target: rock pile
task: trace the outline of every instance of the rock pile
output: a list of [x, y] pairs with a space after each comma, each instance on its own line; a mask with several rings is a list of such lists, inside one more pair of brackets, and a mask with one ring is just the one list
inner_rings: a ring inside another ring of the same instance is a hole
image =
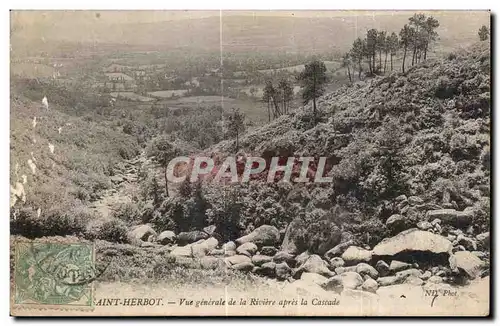
[[[379, 287], [405, 283], [417, 286], [447, 282], [452, 283], [463, 283], [475, 278], [483, 277], [489, 274], [489, 233], [480, 234], [474, 237], [468, 228], [472, 210], [457, 211], [453, 209], [432, 208], [424, 213], [426, 219], [417, 223], [416, 227], [402, 230], [392, 237], [384, 239], [372, 248], [362, 246], [351, 239], [336, 245], [321, 256], [317, 254], [308, 252], [297, 253], [297, 248], [288, 237], [281, 241], [279, 231], [275, 226], [262, 225], [247, 235], [226, 243], [220, 243], [213, 234], [214, 227], [208, 227], [201, 231], [182, 232], [176, 235], [173, 231], [163, 231], [159, 235], [148, 225], [137, 226], [130, 231], [129, 236], [142, 246], [164, 246], [171, 256], [178, 257], [184, 266], [197, 266], [210, 269], [222, 266], [244, 272], [250, 272], [260, 276], [291, 282], [313, 284], [325, 291], [341, 292], [345, 290], [362, 290], [367, 292], [376, 293]], [[399, 203], [406, 202], [410, 205], [425, 205], [419, 197], [399, 197]], [[386, 222], [391, 225], [408, 226], [399, 222], [400, 216], [393, 216]]]

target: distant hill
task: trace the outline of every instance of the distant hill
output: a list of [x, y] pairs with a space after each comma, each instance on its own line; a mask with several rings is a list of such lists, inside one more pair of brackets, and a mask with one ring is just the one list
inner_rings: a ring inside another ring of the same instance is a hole
[[[101, 45], [126, 45], [132, 49], [153, 50], [186, 49], [202, 52], [218, 52], [221, 48], [221, 36], [223, 52], [258, 52], [319, 53], [337, 50], [345, 51], [356, 37], [364, 35], [367, 29], [375, 28], [398, 32], [414, 12], [383, 13], [379, 12], [375, 15], [358, 15], [337, 13], [331, 17], [307, 17], [243, 15], [233, 12], [223, 13], [222, 17], [216, 16], [192, 19], [184, 19], [168, 21], [137, 23], [127, 23], [123, 21], [116, 23], [96, 18], [80, 12], [63, 15], [59, 14], [58, 18], [25, 25], [11, 23], [13, 52], [21, 54], [27, 50], [39, 50], [46, 49], [50, 51], [54, 44], [79, 43], [96, 46], [98, 51]], [[431, 12], [440, 22], [439, 32], [441, 44], [446, 47], [452, 47], [460, 45], [467, 45], [477, 40], [477, 31], [482, 24], [489, 25], [489, 12], [447, 11], [449, 12]], [[80, 19], [68, 19], [69, 15], [79, 15]]]

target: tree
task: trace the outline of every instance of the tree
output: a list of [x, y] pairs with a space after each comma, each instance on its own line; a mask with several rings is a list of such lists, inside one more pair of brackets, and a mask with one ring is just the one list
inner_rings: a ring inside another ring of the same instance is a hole
[[239, 148], [239, 135], [245, 130], [245, 126], [244, 122], [245, 118], [244, 114], [240, 113], [239, 109], [235, 109], [233, 108], [231, 113], [228, 117], [228, 132], [231, 137], [235, 137], [236, 139], [236, 152], [238, 152]]
[[402, 71], [404, 74], [405, 70], [405, 63], [407, 51], [413, 37], [414, 31], [414, 29], [406, 24], [405, 24], [403, 28], [401, 29], [400, 34], [400, 40], [401, 46], [403, 49]]
[[271, 81], [267, 79], [266, 83], [265, 87], [264, 87], [262, 100], [267, 103], [268, 113], [268, 117], [270, 123], [271, 120], [270, 106], [272, 95], [274, 92], [274, 88]]
[[288, 104], [291, 100], [293, 96], [293, 90], [288, 79], [284, 78], [282, 78], [279, 82], [278, 87], [281, 91], [283, 108], [283, 113], [288, 113]]
[[361, 79], [362, 67], [362, 62], [365, 51], [366, 43], [367, 42], [361, 39], [362, 38], [357, 38], [353, 43], [352, 50], [351, 48], [350, 55], [353, 61], [357, 64], [358, 68], [358, 79]]
[[396, 55], [398, 50], [399, 50], [399, 40], [397, 34], [393, 32], [387, 39], [388, 50], [390, 54], [390, 66], [391, 72], [393, 69], [393, 56], [395, 56]]
[[374, 74], [376, 71], [376, 55], [377, 47], [378, 33], [376, 29], [370, 29], [367, 33], [365, 51], [365, 56], [367, 57], [368, 65], [369, 63], [370, 74]]
[[412, 67], [417, 61], [417, 51], [422, 47], [423, 41], [423, 36], [421, 31], [424, 27], [426, 16], [423, 14], [419, 13], [409, 18], [409, 25], [414, 28], [414, 32], [410, 41], [412, 45], [413, 49], [412, 60]]
[[377, 69], [377, 71], [380, 71], [382, 68], [382, 52], [384, 52], [386, 47], [386, 32], [384, 31], [378, 31], [377, 38], [376, 46], [379, 53], [379, 65]]
[[152, 158], [153, 162], [154, 162], [161, 166], [164, 170], [165, 186], [166, 196], [169, 197], [168, 181], [167, 172], [167, 168], [170, 161], [174, 158], [179, 155], [179, 151], [177, 147], [169, 141], [169, 140], [165, 134], [154, 139], [150, 147], [147, 152], [147, 156]]
[[350, 72], [351, 58], [349, 54], [350, 53], [345, 53], [342, 58], [342, 66], [343, 68], [347, 68], [348, 78], [349, 76], [349, 81], [352, 83], [351, 73]]
[[478, 33], [480, 41], [484, 41], [488, 40], [490, 33], [490, 29], [484, 25], [479, 29]]
[[305, 65], [305, 69], [300, 73], [298, 77], [298, 81], [302, 83], [303, 89], [303, 102], [305, 106], [309, 101], [313, 100], [313, 115], [314, 123], [318, 122], [317, 121], [317, 114], [316, 99], [324, 93], [324, 84], [328, 81], [326, 74], [327, 69], [324, 62], [317, 60], [313, 60], [313, 61]]
[[439, 22], [433, 17], [431, 16], [427, 18], [427, 19], [423, 25], [423, 28], [421, 32], [422, 34], [422, 50], [424, 54], [424, 61], [425, 59], [426, 61], [429, 44], [433, 41], [435, 41], [438, 35], [435, 29], [439, 27]]

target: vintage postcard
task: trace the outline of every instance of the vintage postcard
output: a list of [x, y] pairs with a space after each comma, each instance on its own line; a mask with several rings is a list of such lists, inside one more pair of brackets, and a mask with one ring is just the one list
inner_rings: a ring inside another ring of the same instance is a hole
[[230, 11], [11, 10], [10, 17], [10, 305], [12, 316], [488, 316], [490, 312], [490, 274], [491, 82], [490, 11]]

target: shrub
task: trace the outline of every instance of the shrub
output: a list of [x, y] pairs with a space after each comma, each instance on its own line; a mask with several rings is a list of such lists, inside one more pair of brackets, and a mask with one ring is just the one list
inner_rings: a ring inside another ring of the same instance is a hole
[[127, 234], [128, 232], [128, 228], [125, 222], [115, 218], [104, 222], [96, 223], [92, 226], [89, 226], [86, 231], [86, 235], [89, 239], [93, 240], [97, 239], [104, 240], [111, 242], [120, 243], [124, 243], [128, 242]]
[[130, 203], [120, 204], [112, 214], [114, 218], [119, 219], [126, 222], [131, 222], [139, 220], [142, 214], [138, 204], [136, 203], [128, 202]]

